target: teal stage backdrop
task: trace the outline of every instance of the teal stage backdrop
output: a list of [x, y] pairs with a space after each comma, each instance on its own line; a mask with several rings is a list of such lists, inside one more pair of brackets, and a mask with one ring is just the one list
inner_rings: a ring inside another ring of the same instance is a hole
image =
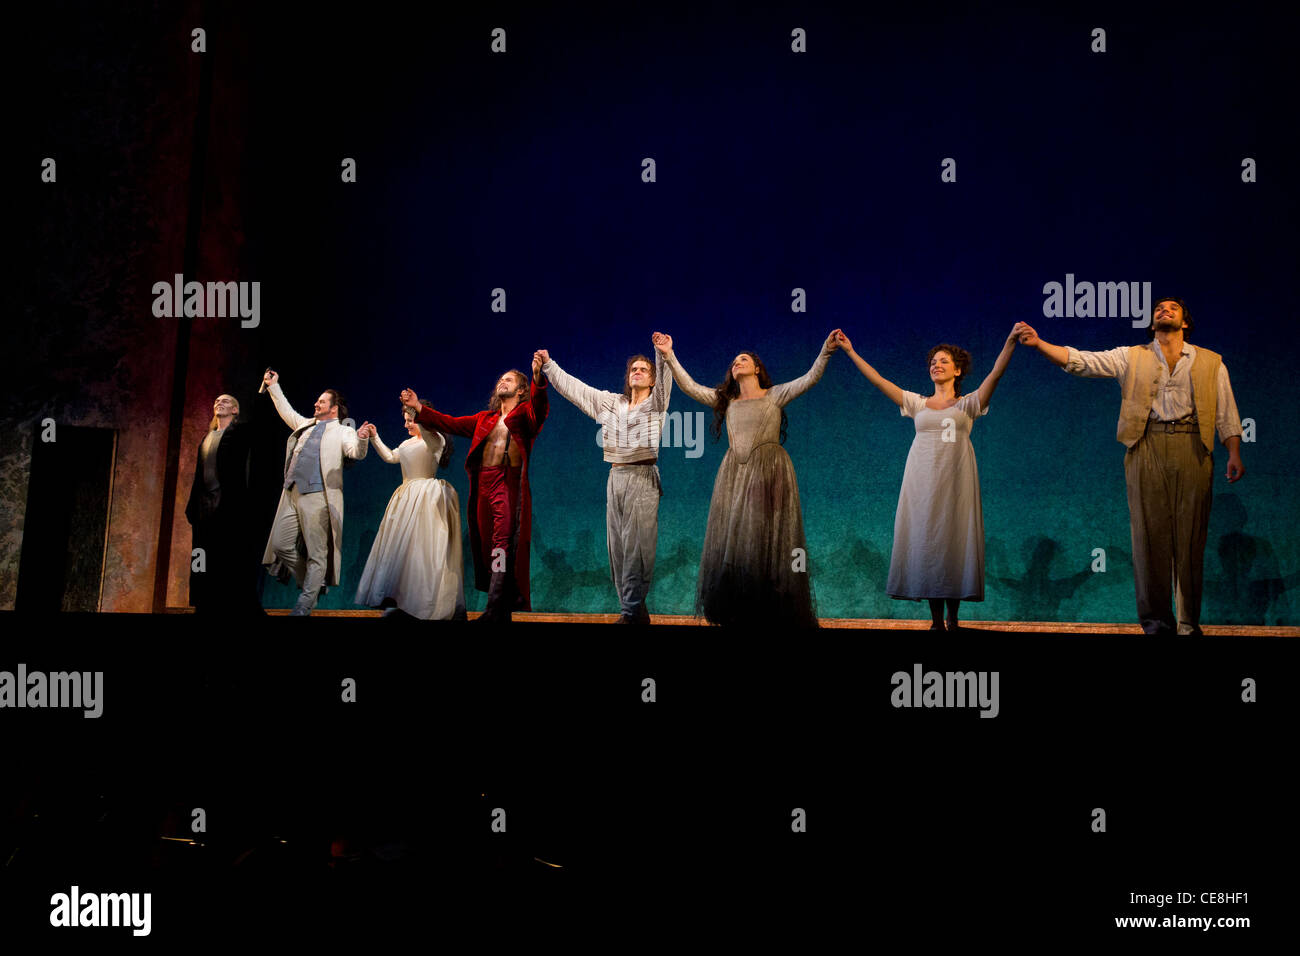
[[[986, 529], [986, 601], [964, 604], [963, 616], [971, 620], [1128, 622], [1136, 620], [1122, 446], [1114, 437], [1120, 399], [1117, 382], [1071, 377], [1031, 349], [1017, 348], [986, 415], [973, 426]], [[838, 618], [926, 618], [925, 605], [885, 595], [896, 503], [914, 426], [839, 353], [818, 385], [788, 407], [789, 431], [786, 447], [796, 467], [805, 520], [809, 565], [820, 616]], [[1205, 556], [1205, 623], [1295, 624], [1300, 546], [1294, 533], [1296, 460], [1297, 406], [1268, 402], [1268, 383], [1287, 373], [1284, 353], [1235, 349], [1210, 340], [1224, 355], [1242, 418], [1254, 421], [1254, 440], [1241, 446], [1248, 475], [1232, 486], [1222, 477], [1227, 453], [1216, 441], [1214, 502]], [[542, 611], [616, 613], [619, 608], [608, 570], [604, 525], [606, 476], [595, 423], [554, 393], [550, 415], [534, 449], [533, 607]], [[714, 477], [727, 444], [699, 434], [713, 413], [674, 389], [671, 413], [693, 416], [686, 436], [696, 447], [661, 448], [659, 462], [663, 480], [658, 557], [649, 606], [655, 613], [693, 614], [698, 562]], [[348, 608], [389, 494], [400, 480], [400, 470], [373, 455], [347, 472], [344, 583], [321, 600], [321, 608]], [[925, 351], [948, 336], [901, 329], [894, 340], [873, 342], [844, 315], [820, 320], [824, 327], [844, 326], [860, 353], [903, 387], [926, 393]], [[824, 331], [808, 322], [807, 338], [765, 336], [758, 349], [778, 382], [803, 374], [815, 355]], [[1100, 329], [1069, 329], [1067, 320], [1036, 319], [1036, 328], [1049, 341], [1097, 349], [1146, 339], [1110, 320]], [[718, 347], [694, 348], [700, 328], [676, 330], [676, 352], [688, 371], [703, 382], [717, 380], [733, 352]], [[554, 350], [562, 367], [598, 388], [616, 389], [625, 354], [638, 346], [628, 335], [620, 353], [576, 359]], [[975, 341], [955, 341], [973, 352], [972, 379], [983, 379], [1011, 318], [994, 327], [990, 320]], [[459, 493], [464, 531], [468, 484], [463, 461], [469, 442], [458, 438], [451, 466], [440, 473]], [[481, 394], [441, 395], [431, 391], [427, 397], [457, 415], [481, 408]], [[388, 419], [371, 414], [390, 447], [405, 439], [394, 401]], [[271, 581], [265, 593], [269, 607], [291, 607], [295, 593]], [[485, 598], [467, 583], [467, 608], [482, 609]], [[473, 579], [467, 538], [464, 534], [467, 577]]]

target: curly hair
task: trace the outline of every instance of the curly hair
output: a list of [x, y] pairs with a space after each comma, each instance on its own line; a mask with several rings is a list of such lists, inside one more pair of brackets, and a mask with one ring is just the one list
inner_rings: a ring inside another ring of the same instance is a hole
[[[440, 434], [444, 442], [441, 454], [436, 468], [441, 469], [447, 467], [454, 448], [454, 442], [450, 435], [437, 430], [429, 428], [421, 423], [417, 423], [420, 429], [435, 434]], [[406, 406], [402, 405], [404, 415], [414, 422], [416, 413]], [[420, 398], [420, 403], [423, 407], [432, 408], [428, 401]]]
[[[715, 387], [716, 399], [714, 406], [714, 420], [710, 428], [715, 442], [720, 439], [728, 407], [731, 401], [739, 396], [740, 389], [729, 365], [724, 381]], [[748, 355], [754, 362], [759, 387], [766, 390], [772, 388], [772, 382], [764, 364], [755, 352], [744, 350], [738, 354]], [[786, 440], [788, 428], [788, 419], [784, 409], [782, 409], [779, 441], [783, 446]]]
[[[520, 384], [516, 394], [521, 402], [528, 387], [528, 380], [522, 371], [515, 369], [510, 369], [506, 374], [511, 374], [515, 375]], [[497, 395], [495, 385], [488, 404], [488, 409], [494, 412], [499, 412], [502, 404], [502, 399]]]
[[932, 347], [927, 354], [926, 359], [927, 370], [934, 356], [939, 352], [946, 352], [951, 358], [958, 374], [953, 383], [955, 396], [963, 395], [962, 384], [971, 369], [971, 357], [967, 351], [959, 347], [944, 343]]

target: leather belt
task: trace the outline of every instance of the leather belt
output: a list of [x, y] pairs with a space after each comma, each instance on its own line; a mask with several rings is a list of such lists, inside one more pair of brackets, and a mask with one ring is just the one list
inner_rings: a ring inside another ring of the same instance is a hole
[[1146, 427], [1149, 432], [1170, 434], [1177, 433], [1198, 433], [1200, 429], [1197, 420], [1162, 421], [1149, 419]]

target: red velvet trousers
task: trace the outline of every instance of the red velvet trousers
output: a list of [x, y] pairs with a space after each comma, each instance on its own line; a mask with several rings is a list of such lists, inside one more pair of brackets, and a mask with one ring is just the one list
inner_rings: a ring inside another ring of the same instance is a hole
[[[519, 501], [521, 466], [492, 466], [479, 469], [476, 517], [480, 539], [490, 568], [495, 571], [514, 571], [514, 534]], [[504, 564], [499, 559], [503, 552], [505, 556]]]

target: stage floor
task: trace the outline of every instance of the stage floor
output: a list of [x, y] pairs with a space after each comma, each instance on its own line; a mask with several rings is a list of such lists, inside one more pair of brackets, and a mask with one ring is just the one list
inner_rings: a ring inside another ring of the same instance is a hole
[[[1057, 622], [1035, 621], [1017, 622], [961, 620], [961, 627], [968, 630], [1010, 634], [1071, 635], [1143, 635], [1137, 623], [1099, 622]], [[926, 619], [843, 619], [821, 618], [821, 628], [878, 631], [929, 631], [930, 621]], [[572, 624], [593, 625], [618, 623], [619, 615], [545, 612], [516, 613], [513, 620], [518, 623]], [[1237, 624], [1223, 625], [1205, 624], [1203, 628], [1205, 636], [1251, 636], [1300, 637], [1300, 626], [1274, 626]], [[651, 614], [653, 626], [709, 626], [705, 620], [688, 615]], [[322, 618], [349, 618], [366, 619], [383, 618], [383, 611], [359, 609], [355, 610], [318, 610], [311, 616]], [[289, 609], [268, 609], [267, 614], [272, 617], [288, 617]], [[167, 608], [167, 614], [193, 614], [193, 608]], [[467, 613], [470, 621], [477, 619], [481, 612], [473, 611]]]

